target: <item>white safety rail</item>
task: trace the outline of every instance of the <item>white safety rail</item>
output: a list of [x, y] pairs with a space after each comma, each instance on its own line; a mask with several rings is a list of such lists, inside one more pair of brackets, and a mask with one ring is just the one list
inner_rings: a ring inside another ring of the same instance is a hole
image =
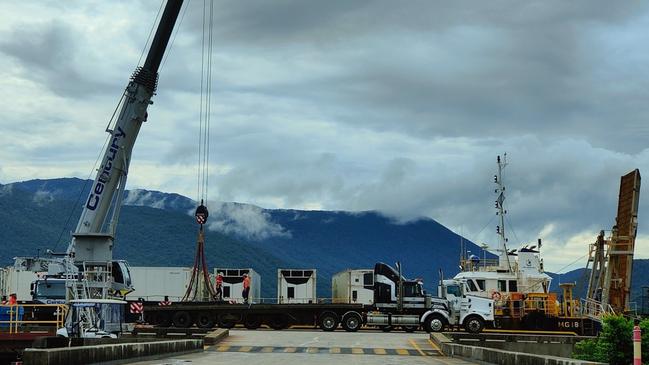
[[581, 306], [580, 308], [581, 314], [589, 318], [600, 321], [604, 315], [611, 314], [613, 315], [616, 314], [612, 307], [609, 305], [604, 305], [600, 302], [592, 299], [581, 299]]

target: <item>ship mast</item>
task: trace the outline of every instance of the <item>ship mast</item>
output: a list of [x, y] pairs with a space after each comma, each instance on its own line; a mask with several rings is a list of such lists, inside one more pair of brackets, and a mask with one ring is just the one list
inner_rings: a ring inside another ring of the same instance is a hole
[[[494, 175], [494, 181], [498, 187], [494, 190], [497, 195], [495, 203], [497, 211], [496, 214], [500, 219], [500, 223], [497, 227], [496, 231], [500, 238], [499, 263], [499, 268], [506, 269], [511, 272], [512, 271], [506, 244], [508, 241], [505, 234], [505, 215], [507, 212], [504, 208], [503, 204], [505, 199], [505, 187], [502, 180], [502, 172], [507, 165], [506, 156], [508, 155], [505, 153], [502, 158], [497, 156], [498, 171], [497, 175]], [[507, 266], [504, 266], [505, 262]]]

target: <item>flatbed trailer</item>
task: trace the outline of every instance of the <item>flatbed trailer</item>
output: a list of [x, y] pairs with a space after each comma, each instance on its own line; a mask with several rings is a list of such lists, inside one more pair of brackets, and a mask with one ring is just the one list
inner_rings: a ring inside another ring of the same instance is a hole
[[173, 326], [179, 328], [186, 328], [195, 325], [199, 328], [211, 328], [217, 326], [223, 328], [231, 328], [238, 324], [250, 329], [258, 329], [262, 324], [278, 330], [295, 325], [317, 326], [326, 331], [334, 331], [340, 323], [344, 329], [351, 332], [357, 331], [365, 323], [368, 312], [375, 310], [373, 306], [361, 304], [312, 303], [306, 304], [299, 303], [283, 304], [238, 304], [207, 302], [180, 302], [167, 305], [161, 305], [157, 302], [143, 302], [143, 313], [145, 322], [162, 327]]

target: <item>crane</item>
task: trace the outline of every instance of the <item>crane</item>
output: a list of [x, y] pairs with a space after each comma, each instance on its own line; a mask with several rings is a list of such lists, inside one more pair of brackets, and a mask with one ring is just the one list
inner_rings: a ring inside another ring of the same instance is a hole
[[616, 222], [612, 230], [611, 237], [606, 239], [602, 230], [598, 236], [596, 242], [590, 245], [589, 259], [588, 263], [592, 263], [586, 296], [587, 304], [592, 302], [601, 305], [605, 310], [621, 313], [630, 311], [630, 302], [632, 267], [637, 226], [637, 220], [641, 180], [640, 171], [636, 169], [621, 177]]
[[131, 77], [119, 103], [117, 116], [105, 131], [110, 135], [104, 149], [102, 158], [70, 243], [65, 253], [50, 253], [49, 257], [16, 257], [14, 265], [15, 269], [47, 273], [42, 279], [32, 284], [32, 292], [38, 292], [38, 284], [44, 282], [65, 284], [65, 301], [100, 299], [105, 300], [122, 296], [133, 290], [127, 261], [113, 259], [113, 250], [116, 228], [123, 199], [131, 158], [132, 150], [142, 124], [147, 120], [147, 110], [156, 91], [159, 68], [184, 0], [168, 0], [166, 4], [143, 66], [136, 68]]

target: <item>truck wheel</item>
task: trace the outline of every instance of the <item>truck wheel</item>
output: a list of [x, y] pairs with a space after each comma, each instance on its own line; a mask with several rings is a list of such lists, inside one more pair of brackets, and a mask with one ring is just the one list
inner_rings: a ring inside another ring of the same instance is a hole
[[172, 322], [175, 327], [180, 328], [186, 328], [191, 327], [192, 323], [192, 321], [191, 317], [189, 313], [185, 311], [179, 311], [174, 314], [172, 318]]
[[349, 332], [355, 332], [359, 330], [362, 324], [362, 319], [359, 314], [353, 312], [347, 314], [343, 317], [342, 324], [343, 329], [344, 329]]
[[288, 321], [284, 315], [279, 315], [272, 317], [267, 323], [269, 327], [275, 330], [280, 330], [284, 329], [288, 327]]
[[320, 327], [323, 331], [334, 331], [337, 327], [339, 323], [339, 319], [337, 314], [332, 312], [325, 312], [320, 315], [319, 323]]
[[479, 333], [483, 330], [484, 326], [484, 322], [482, 318], [479, 317], [474, 315], [475, 316], [471, 316], [465, 320], [464, 326], [466, 331], [470, 333]]
[[206, 312], [202, 312], [198, 314], [198, 315], [195, 322], [197, 327], [206, 329], [213, 328], [215, 324], [214, 320], [210, 314]]
[[247, 316], [244, 321], [244, 326], [245, 328], [250, 330], [254, 330], [258, 329], [261, 325], [261, 322], [259, 318], [255, 316]]
[[440, 314], [435, 313], [428, 316], [424, 324], [424, 329], [428, 332], [439, 332], [443, 331], [446, 326], [446, 319]]

